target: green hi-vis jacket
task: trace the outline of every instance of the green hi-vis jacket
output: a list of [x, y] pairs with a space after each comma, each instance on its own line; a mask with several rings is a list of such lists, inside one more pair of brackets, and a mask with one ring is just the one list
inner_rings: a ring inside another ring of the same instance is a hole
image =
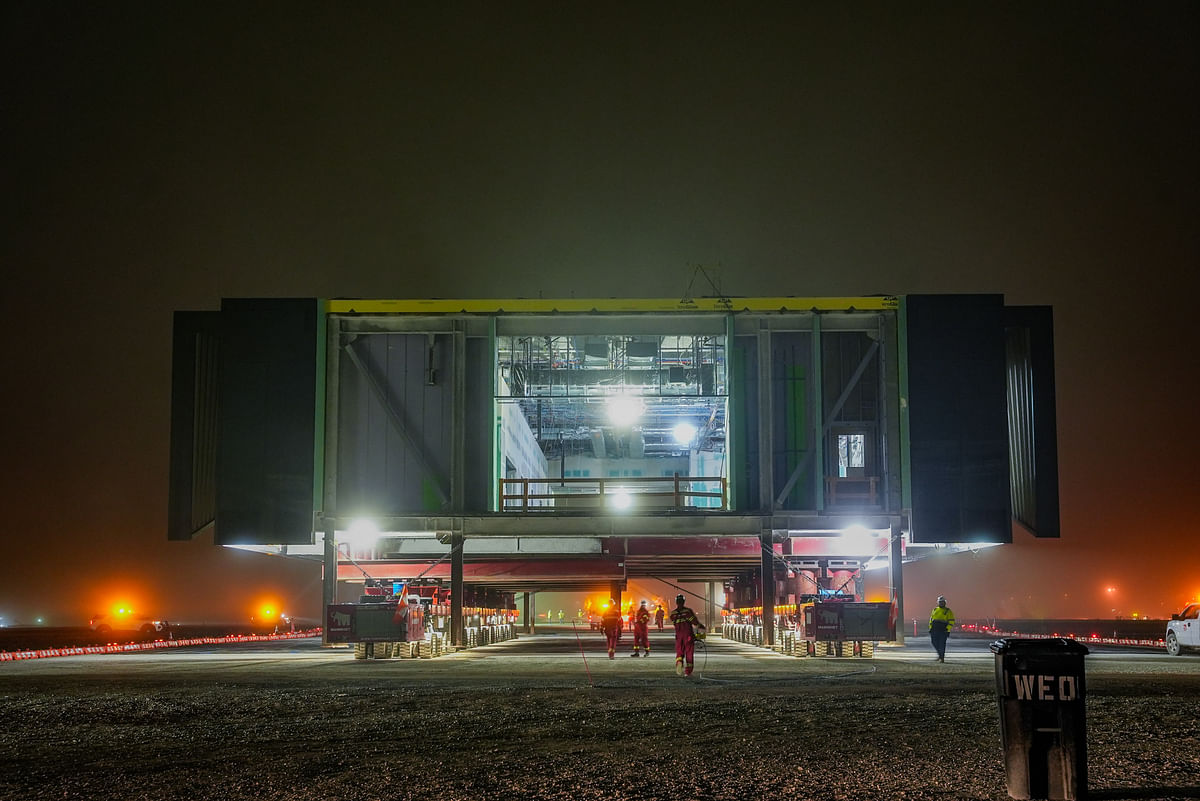
[[954, 614], [950, 608], [938, 606], [933, 609], [930, 618], [929, 627], [930, 631], [942, 631], [949, 632], [953, 627], [955, 623], [955, 618]]

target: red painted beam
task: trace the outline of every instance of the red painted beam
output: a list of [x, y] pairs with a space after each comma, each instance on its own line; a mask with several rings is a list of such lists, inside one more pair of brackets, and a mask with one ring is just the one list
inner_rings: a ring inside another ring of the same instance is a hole
[[[545, 560], [527, 559], [504, 561], [467, 562], [464, 566], [464, 582], [530, 581], [617, 580], [625, 578], [619, 557], [606, 556], [602, 557]], [[362, 572], [351, 563], [338, 563], [338, 580], [362, 580], [364, 570], [371, 578], [388, 579], [413, 579], [424, 572], [424, 578], [449, 580], [450, 574], [450, 562], [443, 562], [430, 569], [431, 561], [417, 563], [407, 562], [361, 562]]]

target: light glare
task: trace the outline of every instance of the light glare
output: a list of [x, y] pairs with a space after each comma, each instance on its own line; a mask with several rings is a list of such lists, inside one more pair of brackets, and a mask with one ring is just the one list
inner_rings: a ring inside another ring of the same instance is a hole
[[692, 443], [698, 431], [696, 426], [687, 422], [681, 422], [674, 427], [673, 432], [674, 437], [677, 442], [682, 445], [688, 445]]

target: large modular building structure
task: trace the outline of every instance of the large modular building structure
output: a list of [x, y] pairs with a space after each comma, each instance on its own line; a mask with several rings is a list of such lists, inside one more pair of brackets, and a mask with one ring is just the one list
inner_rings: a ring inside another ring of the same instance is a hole
[[224, 299], [219, 310], [175, 313], [168, 538], [186, 540], [212, 525], [216, 543], [323, 561], [325, 605], [337, 599], [339, 583], [439, 581], [449, 590], [449, 638], [461, 645], [463, 599], [499, 593], [575, 590], [620, 593], [630, 578], [722, 583], [726, 607], [753, 607], [761, 616], [764, 645], [775, 639], [776, 609], [804, 597], [852, 595], [867, 568], [885, 569], [896, 610], [903, 620], [903, 563], [928, 553], [1011, 542], [1015, 528], [1039, 537], [1059, 536], [1052, 321], [1049, 306], [1005, 306], [1003, 296], [992, 294], [766, 298], [422, 300]]

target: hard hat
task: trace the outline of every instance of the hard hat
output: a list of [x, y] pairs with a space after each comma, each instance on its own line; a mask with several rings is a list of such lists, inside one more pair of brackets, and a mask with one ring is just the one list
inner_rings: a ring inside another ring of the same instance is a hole
[[946, 601], [946, 600], [945, 596], [938, 596], [937, 600], [938, 602], [942, 602]]
[[682, 594], [678, 594], [675, 598], [676, 602], [684, 602], [686, 597]]
[[647, 602], [646, 600], [642, 600], [640, 603], [641, 606], [647, 606]]

